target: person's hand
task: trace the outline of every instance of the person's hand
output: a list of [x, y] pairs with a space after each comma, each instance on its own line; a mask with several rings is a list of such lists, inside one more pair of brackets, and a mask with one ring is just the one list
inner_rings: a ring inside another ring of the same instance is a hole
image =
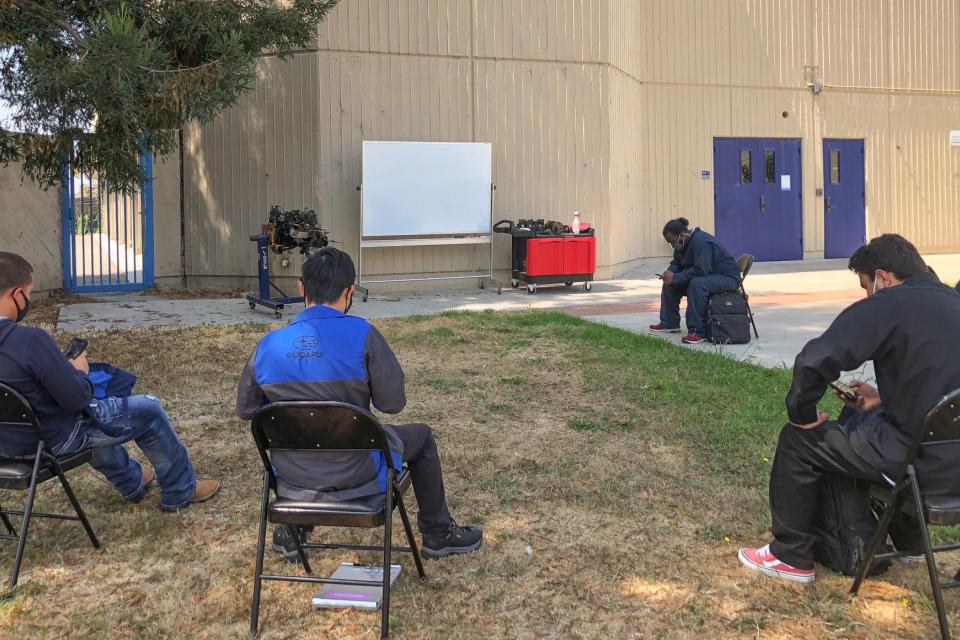
[[878, 390], [865, 382], [858, 380], [854, 380], [849, 385], [854, 391], [857, 397], [856, 402], [850, 405], [861, 411], [868, 411], [881, 407], [881, 400]]
[[806, 430], [813, 429], [818, 427], [825, 423], [829, 418], [828, 414], [823, 411], [819, 411], [817, 421], [807, 424], [798, 424], [791, 422], [790, 424], [798, 428]]
[[85, 351], [72, 360], [67, 361], [78, 370], [86, 374], [89, 374], [90, 369], [86, 351]]
[[673, 279], [675, 274], [672, 271], [668, 270], [663, 273], [662, 278], [663, 282], [668, 285], [672, 284]]

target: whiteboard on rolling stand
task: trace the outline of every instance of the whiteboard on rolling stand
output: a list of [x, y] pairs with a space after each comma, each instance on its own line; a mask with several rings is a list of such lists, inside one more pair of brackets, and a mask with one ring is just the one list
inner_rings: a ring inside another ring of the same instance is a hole
[[364, 141], [362, 147], [362, 238], [385, 238], [403, 236], [428, 236], [491, 235], [492, 145], [488, 143], [396, 142]]

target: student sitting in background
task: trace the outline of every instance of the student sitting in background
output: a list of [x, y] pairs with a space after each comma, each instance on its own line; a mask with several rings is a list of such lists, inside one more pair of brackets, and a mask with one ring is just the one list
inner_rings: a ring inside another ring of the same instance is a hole
[[679, 305], [683, 296], [687, 296], [686, 322], [688, 333], [681, 339], [684, 344], [697, 344], [706, 341], [706, 315], [710, 297], [714, 294], [737, 289], [740, 281], [740, 273], [734, 260], [723, 246], [710, 234], [698, 228], [689, 229], [689, 223], [684, 217], [668, 221], [663, 230], [663, 237], [674, 249], [673, 259], [668, 268], [662, 275], [663, 284], [661, 298], [660, 323], [648, 327], [653, 332], [680, 333]]

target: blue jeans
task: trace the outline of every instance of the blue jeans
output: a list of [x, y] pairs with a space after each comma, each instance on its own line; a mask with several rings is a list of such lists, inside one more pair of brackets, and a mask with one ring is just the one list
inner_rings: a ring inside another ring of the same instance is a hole
[[738, 280], [730, 276], [719, 274], [713, 274], [702, 277], [694, 278], [679, 286], [664, 284], [662, 289], [660, 315], [660, 323], [669, 328], [679, 328], [680, 322], [679, 305], [683, 296], [687, 295], [686, 321], [688, 332], [705, 338], [707, 308], [712, 295], [726, 291], [736, 290], [739, 286]]
[[161, 489], [161, 506], [169, 508], [177, 508], [186, 505], [194, 495], [196, 482], [194, 470], [185, 447], [176, 434], [168, 417], [157, 399], [147, 395], [138, 395], [127, 398], [127, 419], [124, 425], [122, 399], [113, 397], [94, 401], [90, 408], [96, 417], [96, 422], [88, 419], [79, 421], [70, 437], [52, 451], [57, 455], [63, 455], [90, 448], [92, 452], [91, 465], [114, 485], [126, 501], [139, 501], [144, 491], [142, 466], [130, 457], [122, 444], [133, 440], [154, 466]]

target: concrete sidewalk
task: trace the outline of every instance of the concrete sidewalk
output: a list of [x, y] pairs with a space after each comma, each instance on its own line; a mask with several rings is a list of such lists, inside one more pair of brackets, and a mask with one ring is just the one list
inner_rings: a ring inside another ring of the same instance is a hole
[[[745, 282], [761, 337], [747, 345], [721, 346], [703, 345], [690, 348], [719, 350], [734, 357], [770, 367], [790, 367], [797, 352], [810, 339], [820, 334], [841, 310], [864, 295], [854, 275], [846, 269], [846, 260], [810, 260], [801, 262], [757, 263]], [[502, 296], [488, 289], [432, 295], [377, 296], [375, 290], [366, 304], [357, 300], [351, 312], [370, 320], [432, 314], [455, 310], [492, 310], [505, 312], [538, 309], [563, 311], [600, 323], [644, 334], [648, 325], [657, 323], [661, 282], [651, 274], [664, 270], [665, 260], [647, 261], [619, 279], [595, 283], [590, 293], [579, 287], [542, 287], [532, 296], [523, 289], [504, 289]], [[165, 299], [159, 296], [117, 295], [103, 298], [104, 302], [67, 305], [60, 311], [59, 329], [79, 334], [95, 329], [126, 328], [172, 325], [235, 324], [252, 322], [275, 323], [272, 313], [261, 309], [251, 312], [245, 299]], [[960, 255], [927, 256], [928, 263], [948, 282], [960, 278]], [[287, 309], [281, 322], [294, 318], [300, 308]], [[664, 339], [679, 341], [679, 335], [660, 335]]]

